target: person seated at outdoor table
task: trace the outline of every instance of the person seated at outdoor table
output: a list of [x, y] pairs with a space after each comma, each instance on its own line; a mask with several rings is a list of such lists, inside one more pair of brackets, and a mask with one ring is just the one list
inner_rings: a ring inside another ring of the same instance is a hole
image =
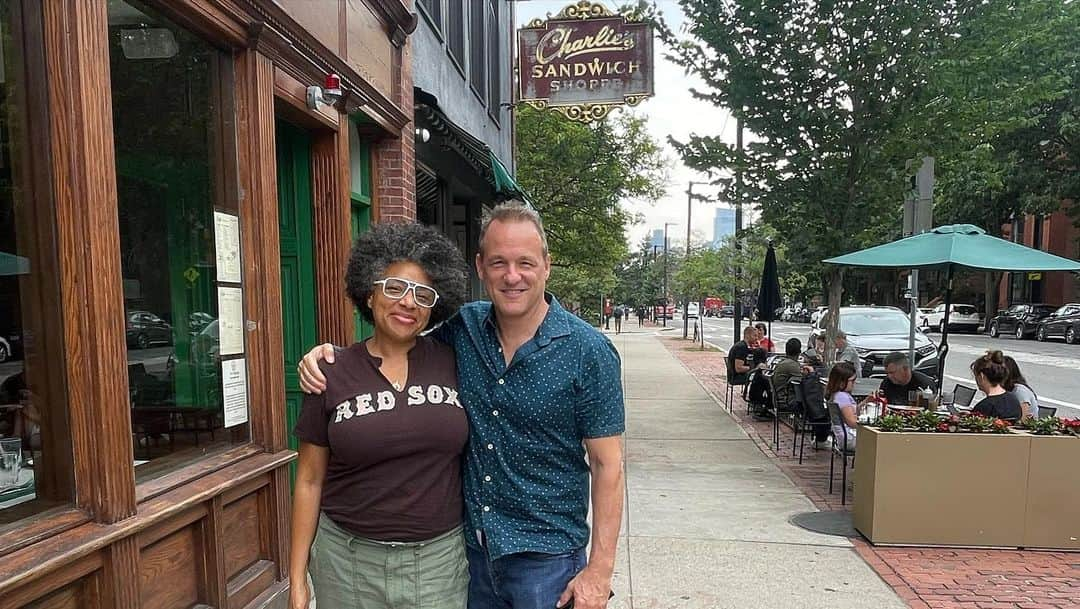
[[837, 405], [840, 413], [841, 421], [833, 420], [833, 435], [834, 441], [838, 446], [843, 443], [845, 428], [847, 437], [846, 446], [847, 452], [852, 452], [856, 445], [856, 432], [858, 421], [858, 412], [873, 396], [869, 396], [860, 402], [856, 401], [852, 394], [857, 376], [855, 367], [849, 361], [838, 361], [832, 368], [829, 374], [825, 393], [827, 401]]
[[909, 392], [927, 390], [936, 391], [937, 387], [933, 380], [923, 373], [911, 369], [910, 361], [906, 355], [900, 352], [893, 352], [885, 357], [884, 361], [887, 378], [881, 382], [879, 390], [884, 396], [889, 404], [896, 405], [909, 405]]
[[1008, 378], [1008, 369], [1004, 361], [1004, 356], [1000, 350], [990, 350], [971, 364], [971, 370], [979, 389], [985, 393], [986, 397], [973, 407], [973, 412], [984, 416], [1003, 419], [1012, 422], [1017, 422], [1021, 416], [1021, 406], [1017, 397], [1006, 389], [1004, 385]]
[[745, 375], [756, 369], [763, 368], [765, 364], [765, 359], [756, 345], [757, 333], [756, 329], [748, 325], [743, 331], [743, 340], [735, 343], [727, 355], [732, 363], [732, 367], [736, 375]]
[[791, 381], [803, 378], [803, 372], [798, 360], [801, 348], [801, 341], [797, 338], [790, 338], [785, 345], [785, 354], [774, 366], [771, 380], [773, 392], [778, 408], [790, 410], [789, 406], [794, 398]]
[[800, 358], [803, 365], [803, 371], [807, 373], [811, 372], [818, 368], [824, 366], [824, 362], [826, 349], [826, 340], [824, 335], [815, 335], [813, 346], [809, 348], [801, 354]]
[[771, 338], [767, 336], [766, 325], [760, 322], [753, 325], [758, 330], [758, 345], [767, 352], [771, 353], [775, 352], [775, 345]]
[[835, 341], [835, 346], [837, 353], [836, 362], [844, 361], [851, 363], [856, 373], [856, 378], [861, 378], [862, 374], [862, 362], [855, 348], [848, 343], [846, 333], [841, 330], [837, 330]]
[[1039, 406], [1037, 396], [1021, 372], [1017, 363], [1011, 356], [1005, 355], [1003, 359], [1008, 372], [1008, 377], [1003, 386], [1019, 400], [1021, 408], [1021, 418], [1038, 418]]

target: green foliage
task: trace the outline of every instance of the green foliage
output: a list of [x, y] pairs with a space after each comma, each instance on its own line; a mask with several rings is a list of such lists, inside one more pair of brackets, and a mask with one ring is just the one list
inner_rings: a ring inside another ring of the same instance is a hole
[[765, 223], [776, 229], [801, 269], [820, 272], [820, 260], [899, 235], [903, 152], [888, 144], [925, 78], [925, 58], [947, 36], [956, 17], [951, 0], [844, 0], [825, 3], [692, 0], [680, 0], [688, 19], [686, 39], [664, 30], [675, 61], [704, 80], [708, 89], [694, 92], [697, 97], [731, 109], [746, 125], [749, 143], [741, 154], [717, 135], [693, 135], [686, 142], [673, 142], [689, 166], [722, 177], [742, 168], [746, 186], [740, 190], [728, 179], [727, 198], [757, 205]]
[[611, 292], [617, 284], [615, 267], [628, 256], [624, 226], [632, 219], [619, 203], [630, 198], [653, 201], [663, 196], [667, 165], [660, 146], [647, 133], [644, 120], [623, 113], [590, 126], [572, 122], [557, 114], [522, 106], [517, 109], [518, 180], [543, 218], [555, 267], [549, 283], [550, 289], [564, 301], [582, 303]]

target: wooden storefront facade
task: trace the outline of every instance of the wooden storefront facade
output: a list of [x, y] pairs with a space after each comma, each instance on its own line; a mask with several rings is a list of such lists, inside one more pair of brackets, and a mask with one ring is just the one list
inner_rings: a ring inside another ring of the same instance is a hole
[[[301, 352], [316, 341], [350, 342], [361, 333], [340, 278], [352, 238], [370, 222], [415, 219], [411, 80], [408, 37], [417, 23], [406, 1], [393, 0], [0, 0], [0, 85], [0, 400], [0, 437], [11, 440], [0, 469], [0, 608], [249, 608], [286, 606], [291, 424], [299, 407], [294, 364]], [[340, 75], [344, 97], [336, 106], [307, 104], [307, 86], [322, 85], [328, 73]]]

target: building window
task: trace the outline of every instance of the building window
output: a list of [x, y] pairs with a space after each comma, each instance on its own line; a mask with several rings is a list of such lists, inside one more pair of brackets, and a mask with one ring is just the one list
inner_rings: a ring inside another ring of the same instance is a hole
[[471, 86], [480, 97], [482, 104], [485, 100], [486, 82], [487, 77], [485, 40], [486, 36], [485, 21], [485, 16], [487, 0], [470, 0], [470, 22], [469, 35], [470, 57], [469, 74]]
[[427, 17], [435, 31], [441, 33], [442, 29], [442, 8], [441, 4], [442, 0], [419, 0], [417, 4], [421, 9], [423, 14]]
[[488, 50], [488, 111], [495, 120], [499, 119], [501, 99], [501, 65], [500, 60], [502, 47], [501, 42], [498, 6], [498, 0], [488, 0], [488, 34], [487, 38]]
[[73, 472], [62, 320], [58, 304], [61, 300], [55, 241], [56, 221], [49, 177], [49, 100], [41, 47], [42, 27], [39, 8], [35, 10], [16, 0], [0, 0], [0, 537], [19, 528], [18, 521], [48, 509], [69, 503], [73, 496]]
[[447, 23], [447, 29], [448, 51], [459, 67], [464, 71], [465, 63], [465, 0], [448, 0]]
[[140, 4], [116, 0], [109, 3], [109, 42], [120, 239], [131, 417], [137, 479], [142, 479], [248, 440], [243, 304], [240, 265], [236, 139], [234, 122], [232, 57]]

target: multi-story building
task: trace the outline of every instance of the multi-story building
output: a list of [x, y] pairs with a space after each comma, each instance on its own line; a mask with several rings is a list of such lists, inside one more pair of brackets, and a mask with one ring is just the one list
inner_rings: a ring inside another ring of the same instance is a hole
[[[500, 0], [418, 0], [419, 26], [412, 37], [412, 76], [414, 84], [414, 111], [416, 131], [416, 220], [438, 227], [458, 244], [470, 264], [475, 257], [480, 216], [484, 206], [521, 194], [513, 180], [513, 115], [511, 111], [513, 4]], [[480, 296], [481, 287], [474, 273], [472, 285], [473, 297]]]
[[735, 210], [730, 208], [716, 208], [713, 224], [713, 233], [712, 248], [719, 248], [724, 239], [735, 234]]
[[[1003, 238], [1037, 249], [1075, 260], [1080, 258], [1080, 229], [1075, 227], [1064, 203], [1060, 209], [1051, 214], [1043, 216], [1027, 215], [1017, 218], [1011, 223], [1003, 227]], [[1061, 272], [1043, 273], [1039, 272], [1005, 273], [999, 288], [999, 308], [1012, 303], [1046, 303], [1056, 305], [1080, 301], [1080, 284], [1075, 273]]]
[[[0, 437], [4, 438], [0, 487], [0, 607], [109, 609], [184, 607], [282, 608], [287, 603], [290, 434], [301, 400], [294, 369], [301, 352], [317, 342], [351, 343], [358, 330], [340, 278], [353, 235], [371, 222], [413, 219], [413, 88], [409, 39], [418, 18], [402, 0], [0, 0], [0, 296]], [[485, 127], [467, 123], [468, 132], [483, 134]]]

